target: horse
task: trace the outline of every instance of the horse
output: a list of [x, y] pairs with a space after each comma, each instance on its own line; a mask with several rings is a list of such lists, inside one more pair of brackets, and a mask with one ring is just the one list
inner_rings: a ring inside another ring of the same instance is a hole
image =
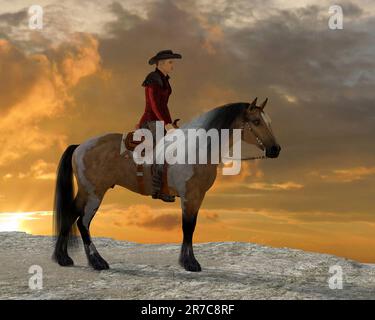
[[[119, 151], [122, 142], [123, 134], [117, 133], [109, 133], [87, 140], [79, 145], [74, 144], [67, 147], [61, 157], [57, 170], [54, 204], [55, 247], [52, 257], [60, 266], [70, 266], [75, 264], [68, 254], [68, 246], [77, 226], [83, 242], [89, 266], [96, 270], [104, 270], [109, 268], [107, 261], [100, 255], [91, 238], [89, 229], [91, 222], [99, 208], [107, 190], [117, 185], [140, 194], [137, 173], [137, 165], [133, 157], [124, 157]], [[186, 271], [197, 272], [201, 271], [201, 267], [194, 255], [193, 248], [193, 236], [199, 210], [206, 193], [212, 187], [217, 175], [218, 164], [209, 162], [205, 164], [168, 164], [168, 189], [170, 193], [180, 198], [182, 214], [182, 222], [183, 238], [178, 262]], [[182, 131], [190, 128], [217, 129], [241, 129], [241, 141], [254, 145], [263, 152], [265, 158], [277, 158], [281, 148], [277, 142], [271, 127], [270, 119], [264, 111], [268, 98], [260, 106], [256, 106], [257, 98], [250, 103], [246, 102], [231, 103], [211, 109], [182, 126]], [[152, 194], [152, 182], [151, 164], [145, 164], [143, 179], [144, 186], [142, 194], [147, 196]], [[77, 183], [78, 189], [76, 194], [74, 188], [74, 176]]]

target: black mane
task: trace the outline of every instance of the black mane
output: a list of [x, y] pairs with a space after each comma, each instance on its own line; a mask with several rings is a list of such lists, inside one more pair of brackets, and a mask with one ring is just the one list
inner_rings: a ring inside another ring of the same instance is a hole
[[[249, 103], [241, 102], [236, 103], [232, 103], [217, 107], [196, 118], [191, 122], [186, 125], [187, 128], [192, 127], [199, 127], [208, 130], [212, 128], [219, 129], [217, 130], [224, 129], [231, 129], [233, 123], [238, 116], [243, 113], [245, 109], [249, 106]], [[206, 120], [201, 124], [199, 120], [204, 120], [202, 119]]]

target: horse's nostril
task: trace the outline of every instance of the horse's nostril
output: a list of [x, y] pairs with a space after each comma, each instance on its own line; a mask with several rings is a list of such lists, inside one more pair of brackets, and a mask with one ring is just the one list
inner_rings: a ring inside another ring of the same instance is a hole
[[281, 148], [280, 145], [276, 145], [272, 147], [275, 152], [280, 152]]
[[266, 155], [268, 157], [269, 157], [273, 158], [278, 157], [279, 153], [281, 149], [281, 147], [277, 144], [275, 145], [274, 145], [268, 149], [267, 148]]

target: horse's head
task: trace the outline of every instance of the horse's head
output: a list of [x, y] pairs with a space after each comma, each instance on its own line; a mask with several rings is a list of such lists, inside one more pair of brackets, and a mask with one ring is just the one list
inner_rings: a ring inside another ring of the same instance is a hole
[[265, 155], [270, 158], [275, 158], [279, 155], [281, 148], [277, 142], [272, 130], [271, 125], [271, 121], [268, 115], [263, 111], [267, 103], [268, 99], [267, 99], [259, 106], [256, 105], [257, 99], [256, 97], [253, 102], [248, 106], [244, 112], [244, 117], [242, 117], [242, 123], [241, 128], [243, 129], [242, 134], [242, 140], [250, 144], [253, 144], [262, 150], [265, 151]]

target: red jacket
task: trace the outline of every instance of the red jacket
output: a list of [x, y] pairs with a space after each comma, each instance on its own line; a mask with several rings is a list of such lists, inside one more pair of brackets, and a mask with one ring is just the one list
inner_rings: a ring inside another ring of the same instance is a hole
[[169, 97], [172, 92], [172, 90], [168, 80], [169, 76], [165, 76], [157, 67], [154, 71], [148, 74], [142, 85], [145, 87], [145, 93], [146, 103], [144, 113], [141, 118], [139, 122], [139, 126], [148, 121], [164, 121], [165, 125], [172, 123], [168, 107], [168, 103]]

